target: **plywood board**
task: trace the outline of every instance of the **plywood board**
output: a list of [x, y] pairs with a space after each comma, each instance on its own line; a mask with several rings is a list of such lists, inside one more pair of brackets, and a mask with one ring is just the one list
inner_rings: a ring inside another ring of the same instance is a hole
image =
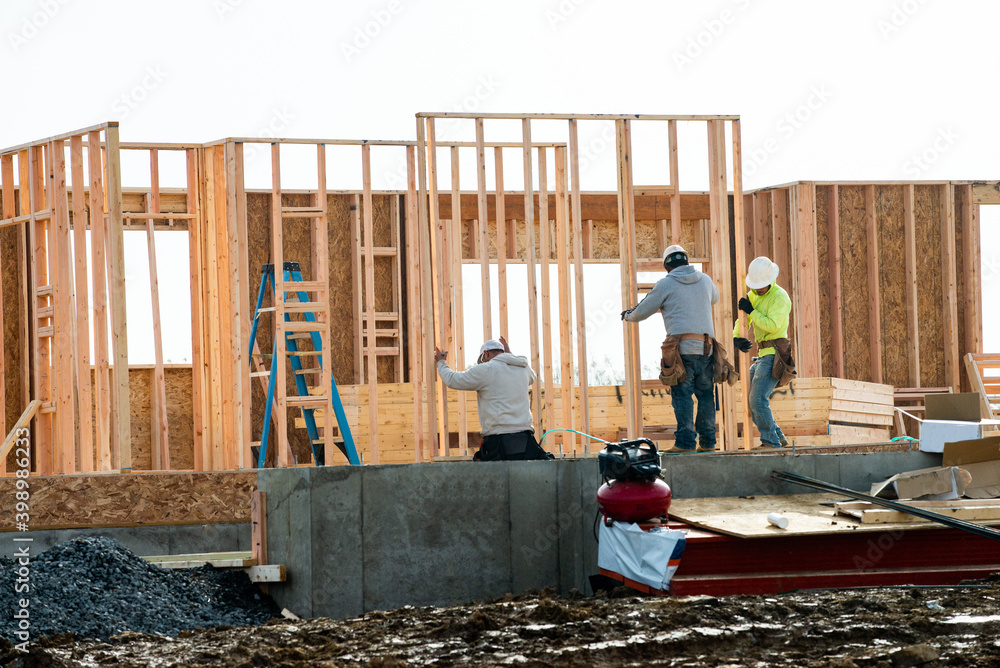
[[[923, 525], [901, 524], [862, 524], [854, 518], [837, 515], [833, 507], [819, 504], [844, 500], [842, 496], [822, 493], [773, 496], [701, 498], [697, 499], [673, 499], [669, 509], [669, 518], [690, 524], [695, 527], [743, 538], [760, 538], [780, 536], [795, 536], [842, 533], [847, 532], [878, 532], [892, 530], [911, 530], [940, 526], [930, 523]], [[789, 519], [789, 526], [783, 530], [770, 525], [767, 520], [768, 513], [777, 513]]]

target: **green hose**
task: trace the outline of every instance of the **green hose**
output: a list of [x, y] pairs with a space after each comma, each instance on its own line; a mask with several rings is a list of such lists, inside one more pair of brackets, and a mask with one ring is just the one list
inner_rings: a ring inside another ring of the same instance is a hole
[[547, 435], [553, 432], [562, 431], [570, 432], [581, 435], [592, 440], [607, 444], [612, 442], [607, 441], [585, 433], [571, 429], [565, 428], [554, 428], [545, 432], [539, 442], [539, 446], [542, 443]]

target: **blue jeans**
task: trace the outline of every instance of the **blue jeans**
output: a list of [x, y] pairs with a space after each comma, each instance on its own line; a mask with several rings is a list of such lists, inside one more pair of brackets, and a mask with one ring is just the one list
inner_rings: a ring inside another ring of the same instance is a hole
[[750, 369], [750, 401], [749, 405], [753, 421], [761, 435], [762, 446], [780, 447], [785, 438], [779, 427], [775, 422], [769, 404], [769, 399], [779, 380], [772, 378], [772, 370], [774, 362], [774, 355], [767, 355], [758, 358], [752, 365]]
[[[713, 449], [716, 443], [714, 385], [713, 380], [713, 361], [711, 356], [695, 355], [680, 355], [687, 374], [685, 381], [671, 388], [671, 401], [677, 424], [675, 446], [682, 449], [696, 450], [696, 430], [700, 440], [701, 449]], [[694, 407], [692, 393], [698, 402], [697, 419], [694, 418]]]

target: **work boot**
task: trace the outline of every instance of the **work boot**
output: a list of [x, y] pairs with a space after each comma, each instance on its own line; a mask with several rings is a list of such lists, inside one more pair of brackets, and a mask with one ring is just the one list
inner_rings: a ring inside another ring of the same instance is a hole
[[788, 446], [788, 442], [786, 438], [785, 438], [783, 434], [779, 439], [779, 440], [781, 447], [786, 447]]
[[682, 448], [674, 446], [669, 449], [663, 451], [663, 454], [675, 454], [694, 453], [698, 451], [693, 448]]
[[706, 448], [704, 448], [699, 445], [699, 446], [696, 451], [696, 452], [703, 453], [708, 453], [717, 452], [717, 448], [714, 446]]
[[774, 446], [767, 444], [762, 444], [753, 448], [752, 447], [752, 451], [766, 451], [775, 452], [781, 450], [782, 445]]

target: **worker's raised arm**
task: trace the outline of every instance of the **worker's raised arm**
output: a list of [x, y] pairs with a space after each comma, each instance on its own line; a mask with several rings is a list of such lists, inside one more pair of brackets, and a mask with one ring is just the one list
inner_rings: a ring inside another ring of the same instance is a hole
[[623, 320], [634, 322], [639, 322], [658, 312], [664, 301], [667, 295], [667, 287], [664, 278], [656, 283], [651, 291], [641, 300], [637, 306], [624, 312], [622, 316]]
[[488, 385], [488, 367], [484, 364], [478, 364], [465, 371], [459, 372], [450, 369], [445, 359], [439, 358], [437, 364], [437, 370], [442, 380], [447, 387], [457, 390], [476, 391], [483, 389]]

